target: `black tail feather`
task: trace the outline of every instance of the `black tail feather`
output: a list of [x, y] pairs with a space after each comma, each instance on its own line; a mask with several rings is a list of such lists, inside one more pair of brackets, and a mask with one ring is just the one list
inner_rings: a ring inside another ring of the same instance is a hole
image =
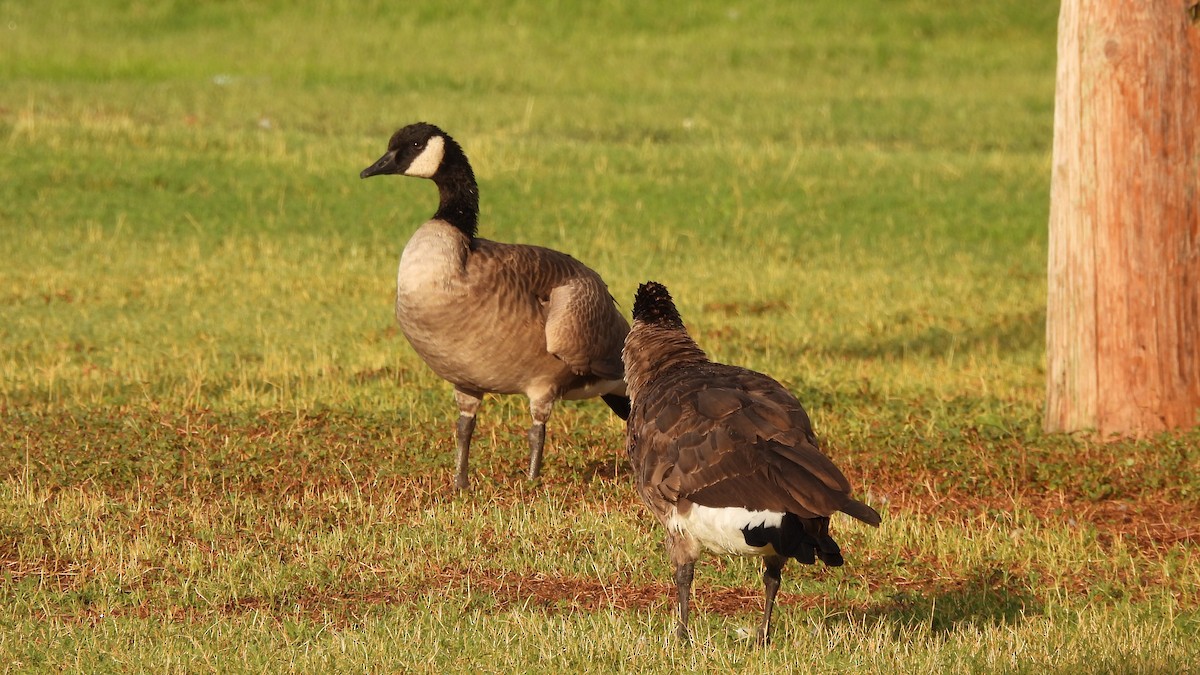
[[791, 513], [786, 513], [779, 527], [759, 527], [742, 530], [748, 545], [759, 546], [772, 545], [777, 554], [794, 559], [803, 564], [814, 564], [818, 558], [828, 566], [841, 566], [844, 561], [838, 544], [829, 534], [829, 517], [803, 518]]
[[627, 396], [615, 394], [605, 394], [600, 397], [621, 420], [627, 420], [630, 414], [631, 408], [631, 399]]
[[819, 539], [816, 552], [817, 557], [821, 559], [827, 566], [834, 567], [843, 565], [844, 561], [838, 544], [830, 536], [826, 535]]

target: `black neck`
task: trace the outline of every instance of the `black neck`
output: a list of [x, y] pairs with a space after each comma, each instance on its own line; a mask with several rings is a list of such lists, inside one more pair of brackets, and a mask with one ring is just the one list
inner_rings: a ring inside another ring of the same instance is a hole
[[472, 170], [460, 148], [454, 142], [448, 142], [442, 166], [433, 179], [439, 190], [440, 203], [434, 218], [448, 222], [473, 239], [476, 235], [479, 209], [479, 200], [477, 184]]

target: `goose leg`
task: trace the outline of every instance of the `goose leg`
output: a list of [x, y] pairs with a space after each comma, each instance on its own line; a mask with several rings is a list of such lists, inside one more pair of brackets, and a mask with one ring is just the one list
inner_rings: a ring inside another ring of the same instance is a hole
[[764, 567], [763, 578], [765, 598], [765, 608], [762, 620], [756, 635], [756, 643], [765, 645], [769, 643], [771, 622], [776, 596], [781, 584], [782, 571], [787, 559], [779, 556], [771, 556], [764, 559]]
[[455, 388], [455, 399], [460, 413], [456, 426], [456, 443], [457, 447], [456, 462], [455, 485], [456, 489], [463, 490], [467, 488], [469, 484], [468, 472], [469, 460], [469, 451], [476, 420], [476, 415], [482, 400], [482, 392], [469, 392]]
[[546, 430], [545, 423], [539, 423], [535, 421], [529, 430], [528, 435], [530, 450], [528, 476], [530, 480], [535, 480], [539, 477], [541, 468]]
[[678, 620], [676, 630], [676, 637], [685, 642], [690, 641], [688, 622], [691, 588], [694, 577], [694, 561], [676, 565], [674, 579], [676, 584], [677, 596]]
[[530, 480], [535, 480], [539, 477], [543, 458], [543, 453], [546, 434], [546, 425], [553, 409], [554, 397], [543, 397], [536, 399], [531, 399], [530, 405], [533, 422], [528, 433], [528, 438], [530, 451], [528, 475]]

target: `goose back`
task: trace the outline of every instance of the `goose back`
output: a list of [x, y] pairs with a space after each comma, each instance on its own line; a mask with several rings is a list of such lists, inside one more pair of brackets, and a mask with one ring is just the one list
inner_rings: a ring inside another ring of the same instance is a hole
[[[668, 531], [684, 535], [679, 541], [687, 550], [681, 562], [699, 553], [698, 544], [712, 551], [772, 555], [780, 552], [778, 547], [748, 546], [755, 526], [778, 530], [787, 518], [817, 533], [827, 532], [828, 517], [839, 510], [874, 526], [881, 520], [872, 508], [852, 498], [849, 482], [832, 461], [821, 452], [809, 418], [798, 400], [774, 378], [745, 368], [712, 362], [690, 337], [665, 287], [650, 281], [639, 289], [633, 308], [634, 324], [622, 350], [632, 407], [627, 423], [627, 448], [640, 496]], [[831, 559], [836, 546], [829, 538]]]
[[592, 395], [585, 390], [593, 382], [622, 379], [620, 349], [629, 328], [599, 275], [567, 254], [538, 246], [506, 244], [467, 236], [448, 223], [432, 219], [415, 233], [403, 251], [397, 277], [396, 315], [402, 331], [418, 353], [438, 375], [462, 388], [499, 393], [528, 393], [531, 389], [553, 391], [555, 396]]
[[662, 374], [644, 390], [635, 393], [629, 425], [628, 448], [641, 495], [665, 524], [677, 510], [686, 511], [693, 503], [712, 508], [731, 508], [794, 514], [802, 518], [826, 517], [851, 505], [850, 486], [842, 472], [819, 449], [807, 415], [797, 400], [772, 378], [747, 369], [710, 362], [683, 365]]

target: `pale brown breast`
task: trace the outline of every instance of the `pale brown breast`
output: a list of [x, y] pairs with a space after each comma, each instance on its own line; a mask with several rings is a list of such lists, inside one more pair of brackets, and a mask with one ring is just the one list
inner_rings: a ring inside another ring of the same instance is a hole
[[[530, 388], [573, 389], [613, 375], [613, 361], [617, 364], [616, 379], [620, 379], [620, 346], [629, 327], [605, 291], [602, 298], [593, 288], [605, 286], [596, 273], [567, 255], [540, 247], [504, 244], [482, 239], [469, 241], [450, 225], [432, 220], [415, 233], [403, 253], [398, 274], [396, 313], [401, 329], [417, 352], [439, 376], [457, 385], [494, 393], [527, 393]], [[589, 295], [572, 301], [557, 320], [556, 347], [562, 351], [557, 355], [548, 350], [547, 323], [552, 297], [564, 286], [587, 289]]]

